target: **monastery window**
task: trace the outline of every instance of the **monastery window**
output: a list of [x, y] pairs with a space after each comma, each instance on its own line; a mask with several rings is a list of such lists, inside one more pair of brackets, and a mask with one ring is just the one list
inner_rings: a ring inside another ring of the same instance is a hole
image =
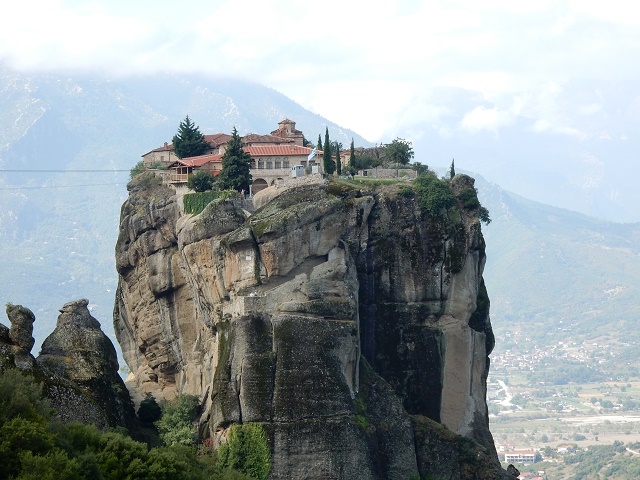
[[283, 168], [289, 168], [289, 162], [288, 157], [284, 157], [283, 162]]
[[251, 164], [250, 168], [252, 169], [256, 169], [256, 163], [255, 159], [251, 159]]
[[264, 161], [263, 159], [259, 159], [258, 162], [258, 169], [263, 169], [264, 167]]
[[164, 159], [164, 155], [161, 155], [160, 157], [160, 161], [162, 161], [163, 163]]
[[275, 161], [275, 168], [277, 169], [281, 168], [281, 160], [280, 158], [276, 158]]
[[270, 159], [268, 160], [267, 161], [267, 169], [271, 169], [273, 168], [273, 164], [271, 159]]

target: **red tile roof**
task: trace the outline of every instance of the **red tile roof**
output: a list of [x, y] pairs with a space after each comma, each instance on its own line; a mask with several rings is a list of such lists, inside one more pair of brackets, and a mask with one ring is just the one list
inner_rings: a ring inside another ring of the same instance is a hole
[[[244, 147], [242, 148], [254, 158], [268, 156], [308, 156], [314, 149], [291, 144], [289, 145], [263, 145]], [[200, 167], [210, 162], [217, 163], [221, 162], [222, 154], [210, 154], [206, 155], [185, 158], [177, 160], [173, 165], [179, 164], [192, 167]], [[318, 149], [316, 157], [321, 157], [323, 152]]]
[[204, 135], [206, 141], [210, 144], [213, 149], [221, 145], [228, 143], [228, 141], [232, 139], [232, 136], [227, 134], [221, 133], [216, 133], [218, 134]]
[[199, 167], [208, 163], [212, 162], [216, 163], [220, 163], [222, 155], [220, 154], [208, 154], [210, 155], [205, 155], [185, 158], [177, 160], [174, 164], [177, 163], [181, 164], [185, 166], [195, 167]]
[[[309, 155], [314, 149], [291, 144], [289, 145], [259, 145], [247, 147], [243, 149], [253, 157], [264, 156], [298, 156]], [[322, 156], [322, 151], [318, 150], [317, 154]]]
[[263, 144], [280, 144], [287, 143], [285, 144], [293, 143], [294, 139], [292, 138], [283, 138], [278, 136], [270, 135], [265, 135], [255, 134], [251, 134], [245, 135], [242, 139], [243, 144], [250, 144], [254, 143]]

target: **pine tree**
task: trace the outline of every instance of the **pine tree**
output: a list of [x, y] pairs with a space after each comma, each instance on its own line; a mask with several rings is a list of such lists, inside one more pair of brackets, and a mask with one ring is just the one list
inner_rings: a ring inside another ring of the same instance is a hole
[[180, 123], [178, 133], [173, 137], [172, 141], [175, 155], [180, 159], [205, 154], [210, 147], [204, 136], [200, 131], [198, 126], [195, 125], [187, 115], [184, 120]]
[[324, 173], [329, 175], [333, 175], [335, 169], [335, 165], [332, 159], [331, 154], [331, 146], [328, 131], [328, 126], [325, 133], [325, 139], [323, 151], [323, 165]]
[[450, 168], [450, 178], [452, 179], [456, 174], [455, 172], [454, 159], [452, 159], [452, 162]]
[[227, 144], [226, 149], [221, 159], [222, 165], [222, 170], [216, 179], [221, 189], [232, 189], [238, 191], [244, 190], [247, 193], [252, 182], [252, 177], [250, 173], [251, 161], [250, 155], [244, 151], [242, 144], [241, 138], [238, 134], [235, 126], [232, 133], [232, 138]]

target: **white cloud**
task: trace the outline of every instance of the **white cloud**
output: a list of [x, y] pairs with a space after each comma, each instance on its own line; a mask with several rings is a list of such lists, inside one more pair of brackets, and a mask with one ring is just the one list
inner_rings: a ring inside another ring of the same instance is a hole
[[513, 118], [510, 112], [505, 111], [494, 108], [487, 108], [483, 106], [478, 106], [464, 116], [461, 122], [461, 127], [464, 129], [474, 133], [485, 130], [496, 132], [500, 128], [509, 125], [513, 122]]
[[[575, 78], [640, 80], [640, 64], [632, 61], [640, 47], [640, 17], [628, 1], [571, 0], [524, 2], [509, 0], [408, 0], [401, 2], [370, 1], [365, 8], [356, 2], [328, 0], [321, 5], [305, 2], [279, 2], [275, 0], [215, 1], [197, 0], [182, 8], [167, 0], [150, 3], [115, 0], [24, 0], [3, 7], [3, 27], [0, 31], [0, 60], [21, 68], [103, 69], [116, 74], [165, 71], [170, 70], [234, 75], [264, 83], [345, 127], [354, 129], [373, 141], [402, 134], [399, 129], [431, 128], [449, 135], [458, 125], [466, 131], [493, 132], [525, 117], [536, 131], [551, 131], [574, 136], [584, 135], [572, 121], [574, 115], [590, 116], [599, 112], [600, 101], [584, 102], [574, 111], [565, 110], [563, 85]], [[438, 87], [455, 87], [476, 91], [494, 107], [468, 105], [457, 117], [446, 112], [444, 106], [429, 95]], [[328, 18], [323, 12], [336, 12], [335, 18]]]

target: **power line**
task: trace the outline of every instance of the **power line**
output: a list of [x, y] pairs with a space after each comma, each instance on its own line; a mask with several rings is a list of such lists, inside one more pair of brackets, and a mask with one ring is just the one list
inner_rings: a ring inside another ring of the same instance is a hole
[[0, 172], [23, 173], [103, 173], [126, 172], [130, 172], [130, 169], [114, 169], [108, 170], [100, 169], [74, 170], [70, 170], [36, 169], [26, 170], [28, 169], [0, 169]]
[[99, 184], [87, 184], [65, 185], [55, 185], [33, 186], [20, 186], [4, 187], [0, 187], [0, 190], [12, 190], [35, 189], [42, 189], [65, 188], [87, 187], [102, 186], [117, 186], [124, 185], [124, 183], [103, 183]]

